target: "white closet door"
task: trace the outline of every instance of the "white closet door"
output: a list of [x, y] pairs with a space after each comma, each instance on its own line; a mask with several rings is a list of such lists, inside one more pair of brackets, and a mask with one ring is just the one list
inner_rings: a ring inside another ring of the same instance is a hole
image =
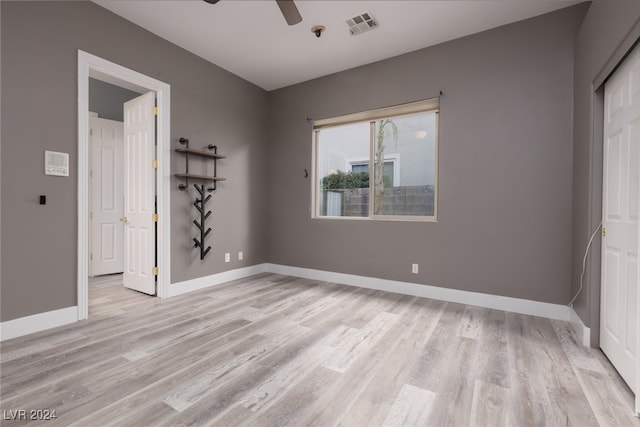
[[603, 221], [600, 346], [630, 387], [638, 394], [636, 374], [638, 363], [639, 334], [638, 259], [638, 237], [640, 165], [640, 49], [636, 48], [605, 85], [605, 105], [603, 167]]

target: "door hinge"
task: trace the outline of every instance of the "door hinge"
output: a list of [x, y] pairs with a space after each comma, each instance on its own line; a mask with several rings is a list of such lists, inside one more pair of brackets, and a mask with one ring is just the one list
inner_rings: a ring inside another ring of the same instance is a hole
[[93, 254], [90, 254], [90, 259], [92, 262], [93, 258]]
[[158, 274], [158, 267], [156, 266], [154, 267], [153, 267], [152, 271], [152, 275], [153, 275], [157, 276]]
[[91, 211], [89, 214], [89, 219], [93, 219], [93, 214]]
[[602, 237], [605, 237], [606, 235], [606, 228], [604, 227], [602, 227]]
[[153, 214], [152, 215], [152, 221], [154, 222], [158, 222], [158, 215], [159, 214], [155, 213]]
[[92, 136], [93, 136], [93, 131], [92, 127], [89, 131], [89, 135]]
[[158, 107], [156, 106], [155, 105], [152, 109], [152, 114], [156, 116], [158, 115]]
[[152, 162], [152, 166], [154, 169], [158, 169], [158, 160], [156, 159], [155, 158]]

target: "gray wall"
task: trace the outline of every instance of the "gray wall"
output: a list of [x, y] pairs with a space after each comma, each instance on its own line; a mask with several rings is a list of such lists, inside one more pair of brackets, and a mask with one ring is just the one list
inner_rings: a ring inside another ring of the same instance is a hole
[[[167, 42], [90, 2], [15, 2], [1, 1], [2, 166], [2, 222], [1, 321], [76, 305], [77, 235], [77, 53], [80, 49], [171, 84], [171, 141], [177, 148], [179, 136], [189, 137], [195, 149], [214, 142], [228, 158], [219, 163], [219, 174], [227, 178], [211, 201], [212, 249], [206, 260], [201, 262], [191, 240], [196, 231], [191, 222], [195, 214], [190, 194], [177, 190], [178, 179], [172, 178], [171, 195], [172, 283], [267, 261], [264, 207], [266, 203], [266, 167], [267, 95], [265, 91]], [[43, 171], [44, 150], [70, 152], [71, 171], [68, 178], [44, 176]], [[245, 251], [245, 260], [224, 264], [223, 252]], [[183, 169], [183, 159], [172, 153], [172, 174]], [[47, 194], [47, 206], [38, 205], [39, 194]]]
[[[572, 293], [576, 293], [580, 286], [583, 256], [590, 236], [601, 220], [602, 198], [602, 127], [603, 119], [602, 80], [609, 74], [635, 41], [640, 37], [640, 0], [629, 0], [607, 1], [593, 1], [577, 36], [576, 43], [574, 94], [573, 221]], [[574, 306], [576, 311], [584, 323], [591, 328], [592, 345], [597, 346], [599, 339], [600, 269], [600, 237], [598, 234], [591, 249], [584, 282], [585, 286]]]
[[97, 113], [100, 118], [118, 121], [123, 121], [123, 103], [140, 95], [140, 94], [93, 78], [89, 78], [89, 111]]
[[[571, 260], [573, 56], [575, 35], [587, 6], [578, 6], [269, 93], [270, 151], [269, 163], [274, 172], [269, 191], [269, 253], [273, 263], [377, 277], [554, 303], [567, 303], [570, 296]], [[305, 117], [324, 118], [433, 97], [441, 90], [445, 92], [441, 105], [439, 155], [439, 221], [415, 223], [361, 220], [310, 219], [311, 182], [303, 176], [303, 168], [311, 169], [311, 126]], [[420, 275], [410, 274], [411, 262], [420, 264]]]
[[[593, 1], [575, 39], [585, 9], [583, 5], [266, 94], [262, 90], [89, 2], [0, 2], [2, 114], [1, 141], [1, 322], [76, 304], [77, 50], [81, 49], [171, 84], [173, 144], [181, 136], [188, 136], [196, 147], [215, 142], [228, 158], [219, 165], [220, 174], [228, 178], [213, 198], [213, 252], [201, 263], [191, 244], [193, 211], [190, 196], [171, 186], [172, 240], [172, 283], [243, 266], [270, 262], [421, 283], [564, 304], [579, 287], [580, 264], [588, 236], [600, 220], [601, 144], [597, 137], [599, 98], [593, 83], [606, 69], [612, 69], [640, 15], [640, 0]], [[432, 97], [442, 90], [446, 92], [441, 104], [439, 223], [310, 220], [310, 181], [304, 178], [303, 168], [311, 169], [311, 127], [305, 117], [322, 118]], [[590, 264], [586, 287], [575, 305], [579, 315], [594, 332], [598, 323], [599, 258], [596, 254]], [[42, 172], [43, 153], [45, 149], [70, 152], [72, 169], [70, 178], [46, 177]], [[223, 264], [223, 252], [245, 251], [245, 261]], [[172, 155], [172, 173], [182, 170], [182, 158]], [[420, 276], [410, 275], [410, 263], [420, 263]], [[38, 194], [48, 194], [48, 205], [37, 205]]]

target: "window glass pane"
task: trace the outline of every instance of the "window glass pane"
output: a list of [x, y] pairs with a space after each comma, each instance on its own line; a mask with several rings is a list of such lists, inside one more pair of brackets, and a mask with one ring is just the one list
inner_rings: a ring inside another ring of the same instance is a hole
[[[386, 178], [385, 177], [385, 181], [393, 185], [394, 179], [393, 172], [394, 174], [394, 162], [390, 161], [386, 161], [384, 165], [384, 169], [383, 174]], [[369, 162], [364, 163], [357, 163], [351, 165], [351, 172], [364, 172], [369, 173]]]
[[428, 112], [413, 115], [396, 117], [376, 121], [374, 135], [374, 190], [373, 198], [375, 215], [434, 216], [436, 168], [436, 112]]
[[385, 184], [385, 186], [392, 187], [394, 186], [394, 162], [389, 161], [385, 161], [384, 163], [383, 174], [383, 180]]
[[369, 171], [369, 167], [368, 162], [365, 164], [353, 164], [351, 169], [353, 173], [354, 172], [359, 173], [364, 172], [368, 173]]
[[317, 167], [317, 203], [319, 216], [342, 216], [365, 217], [369, 216], [369, 175], [368, 166], [370, 154], [370, 124], [367, 122], [327, 128], [316, 131]]
[[390, 107], [319, 120], [314, 123], [315, 134], [314, 195], [314, 216], [335, 217], [381, 217], [385, 219], [413, 219], [432, 220], [436, 218], [438, 119], [438, 98], [403, 105]]

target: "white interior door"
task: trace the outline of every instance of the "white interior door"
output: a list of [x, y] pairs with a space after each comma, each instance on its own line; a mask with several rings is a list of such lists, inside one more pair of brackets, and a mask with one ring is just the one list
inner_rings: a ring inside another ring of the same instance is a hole
[[155, 92], [151, 92], [124, 103], [124, 188], [124, 247], [125, 255], [123, 280], [126, 287], [152, 295], [156, 293], [156, 276], [155, 267], [156, 247], [155, 212], [156, 171], [154, 167], [155, 153]]
[[118, 273], [123, 272], [123, 224], [121, 220], [124, 215], [123, 196], [123, 123], [91, 116], [90, 121], [90, 142], [91, 146], [90, 179], [91, 199], [89, 221], [90, 219], [90, 276]]
[[603, 222], [600, 343], [602, 349], [627, 383], [635, 393], [639, 394], [636, 372], [639, 363], [638, 352], [640, 338], [638, 292], [638, 231], [640, 180], [640, 49], [636, 48], [605, 85], [605, 105], [603, 167]]

